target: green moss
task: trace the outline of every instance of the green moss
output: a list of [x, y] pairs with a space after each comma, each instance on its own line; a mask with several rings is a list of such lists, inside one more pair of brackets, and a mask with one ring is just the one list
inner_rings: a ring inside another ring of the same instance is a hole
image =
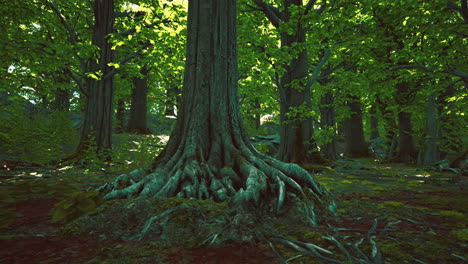
[[397, 207], [406, 206], [403, 203], [395, 201], [386, 201], [382, 203], [386, 206]]
[[465, 242], [468, 241], [468, 229], [463, 229], [465, 230], [453, 230], [450, 232], [451, 236], [452, 236], [458, 240]]
[[364, 185], [376, 185], [376, 183], [371, 181], [363, 180], [365, 181], [361, 181], [361, 184]]
[[376, 187], [372, 189], [373, 191], [378, 192], [385, 191], [385, 189], [381, 187]]
[[440, 215], [453, 217], [460, 218], [465, 218], [465, 215], [462, 213], [456, 211], [442, 210], [443, 211], [439, 211], [439, 213]]

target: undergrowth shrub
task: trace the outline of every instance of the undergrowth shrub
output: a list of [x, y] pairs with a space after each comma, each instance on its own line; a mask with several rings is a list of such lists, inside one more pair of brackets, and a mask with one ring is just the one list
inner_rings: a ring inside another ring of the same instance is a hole
[[0, 142], [0, 151], [8, 156], [7, 158], [31, 162], [43, 165], [51, 161], [62, 157], [69, 152], [72, 147], [76, 145], [77, 137], [77, 132], [71, 127], [70, 120], [67, 113], [55, 112], [47, 114], [25, 114], [21, 109], [10, 106], [1, 106], [0, 109], [4, 114], [0, 116]]

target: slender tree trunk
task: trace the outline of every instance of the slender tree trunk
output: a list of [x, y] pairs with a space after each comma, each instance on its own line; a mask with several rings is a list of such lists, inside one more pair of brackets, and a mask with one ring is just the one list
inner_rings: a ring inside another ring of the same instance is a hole
[[129, 123], [128, 124], [128, 131], [132, 133], [149, 134], [150, 132], [147, 125], [147, 91], [148, 93], [147, 76], [149, 70], [147, 67], [143, 67], [140, 72], [143, 76], [143, 78], [135, 77], [132, 79], [134, 86], [132, 91]]
[[326, 131], [329, 136], [328, 142], [324, 144], [321, 148], [321, 152], [324, 153], [325, 157], [330, 160], [335, 160], [340, 158], [337, 148], [335, 111], [334, 104], [334, 96], [331, 91], [327, 91], [321, 98], [320, 106], [321, 120], [321, 126], [322, 130]]
[[123, 133], [125, 129], [125, 101], [122, 99], [118, 99], [117, 103], [116, 118], [117, 120], [116, 133]]
[[362, 119], [362, 106], [359, 97], [353, 96], [348, 96], [348, 100], [347, 105], [350, 111], [350, 116], [346, 120], [346, 126], [345, 130], [346, 132], [345, 136], [346, 140], [346, 145], [345, 156], [352, 158], [369, 157], [370, 155], [367, 144], [365, 141], [364, 134]]
[[83, 156], [85, 150], [89, 148], [90, 144], [95, 146], [98, 156], [106, 159], [110, 159], [111, 140], [112, 130], [113, 102], [114, 85], [113, 76], [106, 76], [111, 70], [109, 63], [113, 60], [111, 45], [107, 40], [107, 36], [114, 32], [114, 4], [113, 0], [96, 0], [94, 3], [94, 15], [95, 19], [92, 43], [99, 48], [99, 57], [89, 61], [89, 72], [103, 75], [99, 78], [94, 78], [88, 77], [86, 83], [87, 95], [84, 123], [81, 133], [81, 137], [79, 145], [74, 155], [65, 159], [72, 159]]
[[387, 104], [382, 101], [384, 100], [377, 96], [377, 104], [383, 118], [382, 120], [386, 132], [383, 137], [383, 142], [386, 147], [386, 152], [385, 159], [390, 160], [394, 158], [395, 154], [397, 137], [396, 133], [397, 129], [397, 125], [395, 121], [395, 113], [391, 110], [389, 108]]
[[179, 102], [178, 96], [179, 92], [179, 88], [175, 86], [170, 86], [166, 91], [166, 97], [164, 113], [165, 116], [177, 116], [176, 111], [177, 106], [180, 105]]
[[68, 112], [70, 107], [70, 95], [68, 90], [66, 89], [64, 89], [58, 88], [55, 92], [54, 109], [61, 112]]
[[[326, 189], [317, 184], [307, 172], [297, 165], [283, 163], [256, 151], [250, 142], [240, 115], [237, 84], [238, 79], [237, 66], [236, 0], [193, 0], [189, 2], [188, 22], [187, 55], [181, 106], [174, 130], [166, 147], [150, 167], [141, 169], [119, 176], [114, 183], [102, 188], [108, 191], [105, 199], [126, 197], [136, 195], [154, 197], [170, 197], [175, 196], [190, 199], [209, 199], [217, 201], [230, 200], [232, 207], [257, 211], [263, 209], [277, 212], [281, 211], [285, 202], [293, 202], [294, 196], [301, 197], [308, 205], [305, 209], [311, 223], [316, 224], [313, 210], [333, 210], [333, 203]], [[303, 195], [305, 190], [315, 198], [310, 199]], [[310, 204], [317, 203], [315, 209]], [[323, 206], [331, 206], [327, 209]]]
[[415, 87], [412, 87], [409, 83], [405, 82], [397, 83], [397, 92], [395, 95], [395, 99], [400, 108], [398, 115], [398, 147], [397, 160], [401, 162], [408, 163], [414, 163], [417, 159], [417, 151], [415, 148], [412, 132], [411, 115], [405, 108], [410, 105], [414, 100], [414, 95]]
[[375, 106], [376, 105], [372, 105], [369, 112], [370, 118], [370, 139], [371, 141], [380, 138], [378, 126], [377, 110]]
[[437, 117], [436, 106], [435, 101], [436, 103], [436, 97], [435, 93], [428, 96], [428, 100], [426, 116], [426, 137], [423, 158], [421, 165], [426, 166], [433, 164], [439, 160], [439, 157], [437, 149], [437, 140], [438, 130]]

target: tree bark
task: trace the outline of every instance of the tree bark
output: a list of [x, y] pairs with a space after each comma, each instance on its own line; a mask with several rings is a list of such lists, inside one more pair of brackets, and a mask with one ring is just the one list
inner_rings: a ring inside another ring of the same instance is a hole
[[132, 90], [131, 102], [129, 123], [128, 124], [128, 131], [131, 133], [150, 134], [147, 124], [147, 91], [148, 93], [147, 76], [149, 70], [147, 67], [143, 67], [140, 72], [143, 76], [142, 78], [138, 77], [135, 77], [132, 79], [134, 86]]
[[125, 129], [125, 101], [122, 99], [118, 99], [117, 104], [116, 116], [117, 122], [116, 129], [116, 133], [123, 133]]
[[337, 148], [336, 129], [335, 111], [334, 104], [334, 96], [331, 91], [327, 91], [321, 98], [320, 106], [319, 107], [321, 115], [321, 126], [322, 130], [330, 132], [330, 137], [326, 143], [321, 147], [321, 151], [327, 159], [331, 160], [335, 160], [340, 158]]
[[378, 126], [377, 110], [375, 106], [376, 105], [372, 105], [369, 111], [370, 119], [370, 139], [371, 141], [380, 138], [380, 136]]
[[439, 158], [437, 147], [438, 123], [437, 123], [436, 98], [435, 92], [428, 96], [428, 100], [426, 116], [426, 135], [424, 151], [423, 155], [423, 159], [420, 165], [426, 166], [431, 165], [437, 162]]
[[283, 208], [284, 203], [294, 201], [298, 196], [306, 205], [305, 209], [312, 224], [316, 223], [315, 210], [333, 211], [334, 203], [326, 189], [318, 184], [308, 173], [297, 165], [283, 163], [256, 151], [250, 142], [241, 119], [238, 100], [238, 88], [236, 26], [236, 0], [194, 0], [189, 2], [187, 49], [182, 101], [175, 128], [166, 147], [150, 167], [141, 169], [119, 176], [114, 183], [100, 188], [107, 191], [106, 199], [128, 197], [134, 195], [154, 197], [170, 197], [175, 196], [190, 199], [211, 199], [217, 201], [229, 200], [233, 208], [248, 209], [253, 211], [265, 209], [279, 213]]
[[[312, 118], [305, 113], [299, 111], [299, 115], [291, 115], [291, 111], [296, 110], [300, 107], [306, 110], [311, 108], [311, 94], [310, 89], [307, 89], [307, 80], [309, 67], [307, 51], [305, 48], [288, 64], [283, 65], [285, 72], [281, 78], [280, 83], [280, 120], [281, 124], [280, 129], [280, 143], [278, 157], [281, 161], [302, 164], [311, 163], [324, 163], [325, 161], [318, 151], [317, 146], [313, 138], [313, 125]], [[306, 42], [306, 30], [299, 21], [295, 33], [291, 35], [285, 32], [281, 32], [281, 48], [290, 47], [297, 44], [301, 44]], [[288, 23], [291, 17], [290, 7], [303, 5], [302, 0], [284, 0], [284, 10], [281, 14], [281, 22]]]
[[364, 133], [362, 119], [362, 106], [359, 97], [355, 96], [348, 96], [347, 108], [348, 106], [350, 111], [350, 116], [346, 120], [346, 124], [345, 133], [346, 143], [345, 156], [352, 158], [370, 157], [370, 155], [368, 147], [364, 137]]
[[114, 4], [113, 0], [96, 0], [94, 3], [94, 28], [92, 41], [93, 45], [97, 46], [99, 51], [98, 58], [89, 60], [89, 65], [88, 72], [101, 76], [87, 77], [86, 84], [86, 104], [84, 122], [81, 133], [80, 142], [74, 154], [63, 160], [69, 160], [84, 157], [87, 149], [91, 146], [96, 149], [96, 154], [100, 157], [107, 160], [111, 159], [110, 151], [112, 146], [111, 142], [112, 130], [113, 104], [114, 86], [113, 75], [103, 79], [112, 69], [109, 65], [113, 60], [113, 53], [111, 48], [111, 44], [107, 40], [107, 36], [114, 32]]
[[395, 96], [396, 103], [401, 107], [398, 114], [398, 151], [396, 159], [400, 162], [409, 163], [414, 163], [417, 159], [417, 150], [415, 149], [414, 142], [412, 135], [412, 131], [411, 116], [409, 112], [405, 108], [410, 105], [411, 105], [414, 100], [415, 87], [413, 87], [407, 82], [402, 82], [397, 84], [397, 92]]

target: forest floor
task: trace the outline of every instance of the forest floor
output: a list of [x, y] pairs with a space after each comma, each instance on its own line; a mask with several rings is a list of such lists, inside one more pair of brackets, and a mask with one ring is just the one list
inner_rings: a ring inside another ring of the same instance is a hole
[[[336, 254], [346, 254], [330, 236], [342, 239], [344, 246], [358, 245], [359, 239], [372, 237], [377, 244], [384, 263], [468, 263], [467, 195], [468, 177], [457, 175], [451, 171], [443, 172], [427, 171], [416, 167], [399, 164], [382, 164], [369, 159], [339, 160], [333, 167], [321, 172], [310, 171], [317, 180], [335, 194], [338, 205], [339, 218], [320, 223], [318, 227], [300, 226], [284, 223], [278, 228], [278, 232], [291, 240], [312, 243], [333, 253], [330, 258]], [[97, 187], [117, 176], [111, 173], [83, 167], [65, 167], [60, 169], [40, 167], [20, 168], [13, 170], [0, 170], [0, 264], [37, 263], [227, 263], [281, 263], [266, 241], [253, 245], [237, 245], [217, 247], [202, 246], [198, 247], [173, 246], [162, 248], [151, 242], [111, 239], [103, 235], [63, 233], [63, 221], [52, 222], [51, 211], [56, 203], [75, 190], [84, 190]], [[309, 256], [294, 258], [300, 252], [283, 245], [274, 245], [284, 259], [293, 258], [288, 263], [332, 263]], [[374, 245], [363, 246], [362, 251], [371, 256]], [[345, 259], [341, 263], [353, 263]]]

